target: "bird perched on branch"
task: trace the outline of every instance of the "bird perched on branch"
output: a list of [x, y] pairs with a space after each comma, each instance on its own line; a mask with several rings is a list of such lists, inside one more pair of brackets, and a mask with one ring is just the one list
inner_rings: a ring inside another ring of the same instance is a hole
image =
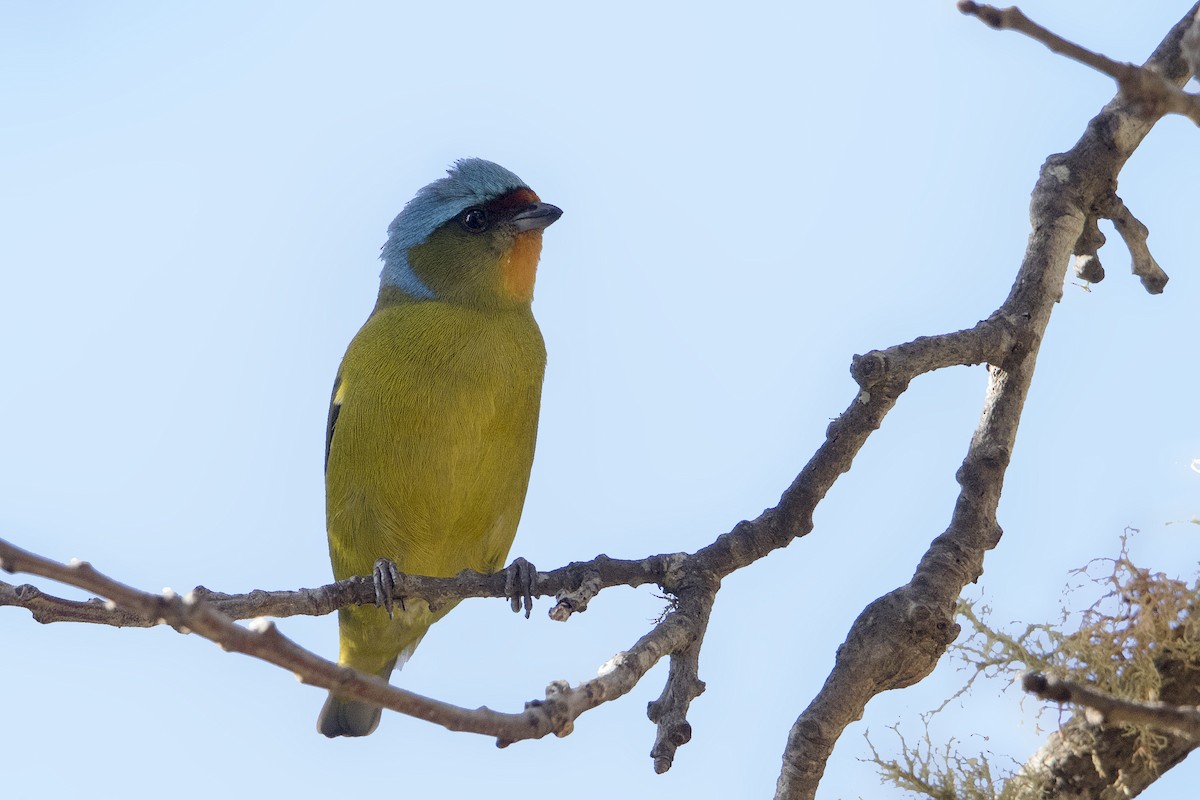
[[[546, 348], [530, 307], [544, 229], [561, 216], [561, 209], [542, 201], [519, 177], [499, 165], [480, 159], [459, 160], [445, 176], [421, 189], [389, 226], [377, 305], [346, 351], [335, 381], [328, 420], [326, 455], [327, 532], [334, 575], [339, 580], [358, 575], [374, 575], [381, 606], [353, 606], [340, 609], [340, 663], [385, 678], [411, 655], [430, 626], [449, 611], [453, 603], [433, 611], [421, 600], [391, 606], [393, 571], [448, 578], [467, 568], [492, 573], [504, 565], [522, 511], [534, 452]], [[320, 715], [317, 729], [326, 736], [364, 736], [376, 729], [382, 711], [369, 703], [331, 693]]]

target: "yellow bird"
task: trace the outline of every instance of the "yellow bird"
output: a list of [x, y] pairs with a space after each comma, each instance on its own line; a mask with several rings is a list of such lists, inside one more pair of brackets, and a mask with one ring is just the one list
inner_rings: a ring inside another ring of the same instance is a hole
[[[391, 613], [389, 570], [448, 578], [467, 568], [490, 573], [503, 567], [522, 512], [534, 452], [545, 360], [545, 345], [530, 308], [544, 229], [561, 216], [561, 209], [542, 201], [519, 177], [499, 165], [480, 159], [458, 160], [445, 177], [422, 188], [389, 226], [378, 300], [370, 317], [349, 345], [337, 374], [328, 418], [326, 452], [327, 533], [335, 579], [372, 574], [389, 607], [357, 606], [340, 609], [340, 663], [385, 678], [411, 655], [430, 626], [449, 611], [452, 604], [431, 612], [425, 602], [409, 601]], [[376, 729], [382, 712], [377, 706], [331, 693], [318, 719], [318, 731], [327, 736], [364, 736]]]

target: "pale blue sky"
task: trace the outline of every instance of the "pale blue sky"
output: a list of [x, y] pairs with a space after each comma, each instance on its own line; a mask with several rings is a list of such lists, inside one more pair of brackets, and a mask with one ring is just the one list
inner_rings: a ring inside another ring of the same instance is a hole
[[[566, 214], [546, 235], [535, 306], [550, 351], [538, 453], [516, 553], [547, 569], [603, 552], [623, 558], [698, 547], [776, 501], [856, 391], [846, 371], [852, 354], [975, 323], [1004, 299], [1028, 235], [1028, 195], [1044, 156], [1067, 148], [1113, 91], [1112, 83], [1012, 33], [994, 33], [941, 0], [908, 4], [610, 3], [583, 10], [565, 4], [7, 3], [0, 7], [0, 246], [5, 438], [0, 468], [0, 536], [57, 558], [79, 557], [140, 588], [289, 589], [328, 581], [321, 462], [328, 390], [343, 349], [373, 304], [385, 227], [412, 193], [460, 156], [484, 156], [510, 168]], [[584, 780], [583, 796], [769, 797], [789, 725], [823, 682], [848, 625], [868, 601], [906, 581], [925, 545], [947, 525], [955, 493], [954, 475], [981, 407], [984, 370], [959, 369], [918, 379], [817, 513], [814, 533], [726, 581], [700, 661], [708, 691], [692, 707], [693, 737], [666, 776], [653, 775], [645, 704], [662, 690], [661, 667], [628, 697], [584, 716], [571, 737], [508, 747], [389, 714], [371, 738], [328, 742], [313, 730], [323, 694], [270, 667], [174, 632], [35, 625], [23, 611], [1, 610], [0, 788], [6, 794], [118, 791], [128, 797], [297, 796], [374, 791], [466, 798], [516, 780], [537, 792]], [[1150, 229], [1153, 252], [1173, 279], [1159, 298], [1141, 291], [1117, 237], [1101, 252], [1110, 278], [1089, 292], [1069, 284], [1050, 327], [1000, 510], [1006, 537], [988, 559], [982, 585], [999, 619], [1052, 619], [1068, 569], [1115, 550], [1122, 527], [1140, 527], [1133, 554], [1151, 568], [1191, 574], [1200, 552], [1195, 526], [1164, 524], [1200, 514], [1196, 349], [1196, 128], [1177, 118], [1160, 124], [1123, 173], [1119, 192]], [[453, 702], [515, 710], [555, 678], [578, 682], [644, 632], [663, 605], [650, 590], [610, 590], [565, 626], [546, 620], [544, 600], [527, 623], [496, 602], [468, 601], [434, 629], [396, 683]], [[1117, 59], [1142, 60], [1188, 4], [1039, 0], [1022, 5], [1032, 17]], [[845, 735], [827, 769], [824, 797], [882, 796], [860, 735], [868, 726], [886, 752], [886, 726], [937, 705], [963, 677], [946, 664], [918, 689], [881, 696]], [[1037, 743], [1033, 704], [989, 685], [939, 724], [960, 737], [1022, 760]], [[282, 621], [283, 631], [329, 657], [337, 651], [333, 617]]]

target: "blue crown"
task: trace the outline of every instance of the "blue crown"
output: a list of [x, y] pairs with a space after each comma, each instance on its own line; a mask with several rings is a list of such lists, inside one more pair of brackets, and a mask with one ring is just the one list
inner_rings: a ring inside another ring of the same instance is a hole
[[407, 203], [388, 228], [389, 237], [382, 249], [381, 257], [385, 264], [380, 278], [383, 285], [393, 286], [418, 299], [433, 299], [435, 295], [414, 272], [406, 257], [409, 249], [422, 243], [439, 227], [467, 208], [485, 203], [516, 189], [528, 187], [517, 175], [492, 162], [477, 157], [458, 160], [448, 171], [447, 176], [425, 186]]

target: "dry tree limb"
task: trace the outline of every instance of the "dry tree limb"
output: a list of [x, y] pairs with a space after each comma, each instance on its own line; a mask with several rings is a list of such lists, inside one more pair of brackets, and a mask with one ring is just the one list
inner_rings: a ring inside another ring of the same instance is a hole
[[559, 680], [548, 685], [544, 698], [529, 702], [521, 713], [502, 713], [487, 708], [465, 709], [395, 687], [382, 679], [323, 659], [284, 636], [273, 623], [260, 617], [244, 628], [198, 595], [150, 594], [120, 583], [79, 560], [66, 565], [31, 553], [0, 540], [0, 567], [11, 572], [25, 572], [74, 586], [107, 598], [112, 605], [145, 620], [168, 625], [182, 633], [195, 633], [230, 651], [253, 656], [293, 672], [302, 682], [362, 699], [453, 730], [472, 732], [496, 737], [500, 746], [553, 733], [562, 737], [570, 733], [575, 719], [586, 711], [628, 693], [648, 670], [666, 655], [685, 650], [700, 638], [695, 620], [679, 608], [710, 608], [712, 601], [695, 603], [690, 597], [681, 598], [680, 605], [629, 649], [618, 654], [600, 669], [598, 676], [574, 688]]
[[[1182, 60], [1186, 75], [1180, 80], [1177, 75], [1167, 75], [1152, 62], [1142, 67], [1116, 61], [1064, 39], [1033, 22], [1016, 7], [1002, 9], [962, 0], [957, 5], [963, 13], [975, 16], [991, 27], [1018, 31], [1044, 44], [1051, 50], [1080, 62], [1117, 80], [1119, 91], [1115, 100], [1129, 112], [1154, 121], [1168, 113], [1179, 114], [1200, 125], [1200, 95], [1184, 92], [1181, 87], [1200, 65], [1200, 10], [1194, 8], [1173, 30], [1178, 37], [1178, 58]], [[1105, 239], [1096, 226], [1098, 218], [1111, 219], [1130, 251], [1133, 261], [1133, 272], [1151, 294], [1161, 293], [1168, 279], [1151, 254], [1146, 243], [1148, 230], [1126, 207], [1113, 191], [1100, 198], [1087, 218], [1084, 232], [1075, 249], [1077, 277], [1098, 283], [1105, 275], [1096, 252]]]
[[[322, 616], [348, 605], [376, 603], [373, 581], [367, 577], [354, 577], [316, 588], [292, 590], [255, 590], [241, 594], [228, 594], [197, 586], [190, 593], [232, 619], [248, 619], [262, 616], [283, 617], [302, 615]], [[614, 586], [669, 585], [671, 576], [677, 572], [677, 565], [686, 554], [657, 554], [640, 560], [612, 559], [602, 554], [589, 562], [577, 562], [549, 572], [538, 573], [534, 596], [557, 594], [566, 597], [574, 596], [585, 588], [594, 594], [601, 589]], [[51, 595], [32, 585], [15, 585], [0, 581], [0, 606], [26, 608], [39, 623], [83, 622], [121, 627], [150, 627], [163, 622], [107, 603], [97, 598], [86, 601], [75, 601]], [[392, 599], [422, 599], [435, 608], [450, 600], [476, 597], [507, 598], [504, 572], [487, 574], [466, 570], [453, 578], [443, 578], [401, 574]], [[16, 547], [0, 538], [0, 565], [4, 562], [6, 552], [11, 555]], [[586, 610], [584, 605], [571, 608], [575, 612]]]
[[[1030, 757], [1013, 779], [1021, 788], [1020, 797], [1041, 797], [1058, 796], [1074, 798], [1115, 797], [1132, 797], [1142, 792], [1166, 772], [1183, 761], [1200, 743], [1196, 736], [1176, 731], [1176, 726], [1155, 725], [1158, 734], [1152, 748], [1146, 749], [1144, 738], [1123, 724], [1134, 720], [1098, 721], [1085, 712], [1073, 716], [1051, 733], [1042, 747]], [[1200, 700], [1200, 671], [1194, 661], [1185, 662], [1166, 656], [1158, 667], [1164, 679], [1159, 696], [1166, 706], [1196, 708]], [[1061, 790], [1070, 786], [1070, 794]]]
[[[957, 7], [962, 13], [975, 16], [992, 28], [1014, 30], [1042, 43], [1051, 50], [1088, 66], [1115, 79], [1119, 86], [1119, 98], [1133, 112], [1143, 116], [1158, 118], [1168, 113], [1180, 114], [1200, 126], [1200, 96], [1181, 91], [1182, 83], [1170, 79], [1151, 66], [1140, 67], [1124, 62], [1119, 62], [1071, 42], [1036, 24], [1015, 6], [1002, 9], [965, 0], [960, 0]], [[1195, 23], [1197, 19], [1194, 14], [1180, 22], [1186, 27], [1180, 34], [1187, 33], [1186, 26]], [[1200, 45], [1190, 44], [1188, 52], [1193, 53]], [[1182, 40], [1177, 45], [1183, 57]], [[1200, 38], [1200, 31], [1192, 34]]]
[[1113, 193], [1102, 200], [1101, 211], [1104, 217], [1111, 220], [1128, 248], [1132, 258], [1132, 272], [1139, 277], [1144, 288], [1151, 294], [1160, 294], [1169, 279], [1150, 253], [1147, 243], [1149, 229], [1129, 211], [1120, 197]]
[[1093, 214], [1089, 214], [1085, 221], [1083, 230], [1073, 249], [1074, 260], [1074, 269], [1076, 277], [1091, 283], [1099, 283], [1105, 278], [1105, 271], [1098, 254], [1099, 249], [1106, 243], [1106, 238], [1099, 228], [1098, 223], [1100, 216]]
[[1200, 9], [1194, 13], [1192, 24], [1181, 40], [1181, 54], [1193, 76], [1200, 75]]
[[[661, 774], [671, 769], [678, 747], [690, 741], [693, 731], [686, 717], [691, 702], [705, 690], [705, 684], [699, 677], [699, 657], [704, 629], [706, 628], [715, 595], [709, 592], [694, 592], [686, 597], [696, 599], [688, 613], [697, 621], [697, 636], [689, 645], [671, 654], [667, 682], [659, 699], [648, 704], [647, 716], [657, 727], [656, 739], [650, 753], [656, 773]], [[681, 599], [680, 605], [689, 601]]]
[[1119, 698], [1076, 682], [1031, 671], [1022, 677], [1022, 688], [1040, 699], [1063, 704], [1072, 704], [1084, 707], [1087, 720], [1093, 724], [1110, 724], [1144, 726], [1169, 730], [1189, 738], [1200, 744], [1200, 706], [1180, 706], [1162, 702], [1146, 701], [1140, 702]]
[[1161, 294], [1170, 278], [1161, 268], [1150, 252], [1147, 241], [1149, 234], [1148, 228], [1132, 214], [1114, 191], [1099, 199], [1085, 220], [1084, 229], [1073, 250], [1076, 277], [1096, 284], [1104, 279], [1105, 273], [1097, 251], [1106, 243], [1106, 238], [1098, 228], [1099, 219], [1108, 219], [1113, 223], [1129, 250], [1132, 261], [1132, 273], [1137, 276], [1148, 293]]
[[995, 27], [1013, 27], [1074, 58], [1118, 77], [1122, 91], [1088, 126], [1082, 138], [1070, 152], [1050, 157], [1043, 166], [1031, 200], [1032, 235], [1009, 297], [987, 321], [1005, 321], [1013, 345], [1001, 356], [989, 358], [989, 382], [982, 415], [957, 478], [962, 487], [947, 530], [933, 541], [910, 582], [868, 605], [852, 626], [823, 688], [794, 724], [787, 741], [775, 798], [813, 798], [833, 747], [845, 727], [862, 716], [866, 703], [881, 691], [910, 685], [927, 676], [959, 630], [954, 620], [954, 604], [963, 587], [981, 574], [983, 554], [998, 543], [1001, 533], [995, 512], [1042, 340], [1055, 304], [1061, 296], [1067, 265], [1096, 206], [1111, 195], [1123, 165], [1170, 103], [1155, 104], [1133, 94], [1167, 81], [1174, 92], [1191, 75], [1180, 53], [1180, 41], [1195, 17], [1198, 5], [1171, 31], [1143, 68], [1129, 67], [1091, 53], [1034, 25], [1016, 9], [1000, 10], [963, 1], [958, 7]]

